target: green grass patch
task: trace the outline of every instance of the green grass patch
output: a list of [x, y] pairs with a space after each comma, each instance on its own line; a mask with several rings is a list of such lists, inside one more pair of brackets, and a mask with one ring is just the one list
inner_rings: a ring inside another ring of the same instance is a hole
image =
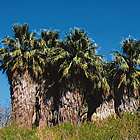
[[46, 126], [44, 129], [40, 130], [36, 128], [31, 129], [27, 128], [22, 128], [15, 125], [11, 125], [0, 129], [0, 139], [3, 140], [47, 140], [45, 139], [54, 140], [102, 140], [102, 139], [109, 140], [115, 140], [130, 139], [134, 139], [138, 140], [140, 136], [140, 131], [139, 133], [140, 127], [140, 118], [138, 114], [138, 113], [131, 115], [128, 113], [124, 113], [126, 114], [121, 115], [115, 119], [112, 117], [105, 121], [103, 121], [83, 123], [79, 126], [80, 125], [72, 125], [69, 123], [63, 123], [53, 127]]

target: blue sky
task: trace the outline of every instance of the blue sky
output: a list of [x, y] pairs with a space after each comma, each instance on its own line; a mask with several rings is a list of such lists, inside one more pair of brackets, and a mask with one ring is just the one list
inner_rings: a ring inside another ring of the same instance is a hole
[[[40, 29], [54, 29], [59, 30], [61, 34], [60, 38], [63, 40], [65, 33], [69, 33], [69, 29], [76, 27], [83, 29], [89, 33], [88, 36], [94, 40], [100, 48], [98, 51], [98, 53], [103, 55], [107, 61], [111, 61], [111, 55], [113, 49], [120, 50], [120, 42], [126, 38], [130, 35], [138, 40], [140, 39], [140, 7], [139, 9], [140, 1], [138, 0], [50, 0], [0, 0], [0, 40], [7, 35], [11, 37], [13, 36], [12, 25], [15, 24], [22, 24], [26, 23], [30, 26], [30, 31], [37, 30], [35, 31], [40, 32]], [[6, 106], [10, 103], [10, 99], [9, 86], [8, 81], [5, 75], [0, 73], [0, 106]]]

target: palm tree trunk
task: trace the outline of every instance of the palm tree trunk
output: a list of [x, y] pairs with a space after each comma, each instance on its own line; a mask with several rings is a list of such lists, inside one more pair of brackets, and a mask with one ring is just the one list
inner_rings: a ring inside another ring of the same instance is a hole
[[25, 72], [25, 73], [21, 75], [17, 75], [15, 74], [13, 75], [10, 89], [11, 89], [11, 99], [13, 116], [13, 120], [17, 123], [22, 126], [28, 126], [32, 127], [32, 126], [34, 123], [36, 116], [36, 111], [35, 107], [36, 99], [35, 97], [37, 93], [36, 87], [37, 87], [36, 83], [34, 82], [33, 81], [28, 73], [29, 72]]
[[82, 107], [83, 99], [84, 95], [80, 94], [80, 89], [77, 85], [77, 87], [73, 84], [66, 84], [57, 82], [50, 88], [44, 88], [49, 86], [48, 85], [46, 86], [45, 84], [41, 86], [42, 91], [41, 93], [40, 91], [41, 95], [39, 98], [40, 109], [39, 122], [39, 128], [43, 128], [46, 125], [53, 126], [62, 122], [70, 122], [73, 124], [77, 124], [80, 119], [80, 112]]
[[114, 99], [112, 98], [113, 99], [103, 101], [101, 105], [100, 103], [100, 106], [96, 108], [94, 113], [92, 114], [91, 121], [104, 120], [105, 120], [111, 116], [114, 116], [115, 118], [116, 115], [114, 107]]
[[54, 93], [55, 93], [54, 91], [56, 90], [54, 84], [50, 84], [47, 82], [45, 81], [47, 80], [41, 80], [41, 82], [39, 84], [39, 94], [37, 98], [38, 100], [38, 111], [37, 111], [38, 113], [36, 122], [38, 123], [36, 125], [41, 129], [47, 125], [52, 126], [53, 126], [53, 118], [54, 102]]
[[138, 99], [137, 99], [133, 97], [128, 97], [128, 95], [122, 95], [118, 93], [116, 94], [115, 95], [115, 110], [118, 115], [120, 112], [125, 112], [130, 111], [128, 112], [133, 113], [138, 110], [139, 106], [139, 102]]
[[132, 93], [133, 91], [129, 89], [129, 90], [122, 88], [121, 87], [119, 91], [116, 90], [115, 95], [115, 110], [118, 115], [120, 112], [125, 112], [130, 111], [128, 112], [133, 113], [138, 110], [139, 105], [139, 101], [136, 96], [131, 93], [130, 94], [130, 90]]
[[98, 91], [97, 93], [97, 90], [94, 94], [90, 94], [87, 98], [88, 109], [87, 120], [90, 121], [102, 120], [106, 119], [112, 115], [115, 115], [114, 100], [112, 96], [111, 95], [106, 98], [103, 97], [102, 91]]
[[60, 87], [59, 92], [60, 101], [58, 111], [58, 123], [63, 122], [71, 122], [73, 124], [77, 124], [80, 120], [80, 115], [82, 107], [83, 102], [84, 94], [81, 93], [83, 93], [82, 86], [72, 83], [67, 84], [65, 83], [66, 84], [62, 83]]

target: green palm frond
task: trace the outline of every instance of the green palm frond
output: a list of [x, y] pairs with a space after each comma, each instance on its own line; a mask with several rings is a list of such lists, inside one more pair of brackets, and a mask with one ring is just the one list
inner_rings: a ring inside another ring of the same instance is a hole
[[64, 64], [66, 60], [69, 65], [72, 61], [72, 63], [71, 67], [79, 68], [76, 71], [80, 68], [81, 70], [82, 68], [85, 74], [87, 78], [88, 77], [90, 73], [89, 73], [87, 69], [88, 69], [88, 65], [90, 65], [91, 61], [93, 61], [95, 58], [95, 54], [94, 54], [97, 47], [95, 47], [93, 42], [90, 42], [90, 38], [86, 37], [87, 33], [84, 33], [84, 30], [76, 29], [75, 27], [74, 31], [70, 30], [70, 35], [66, 34], [66, 41], [58, 41], [58, 44], [56, 48], [55, 49], [56, 54], [53, 59], [52, 61], [56, 62], [59, 61], [64, 61], [61, 66], [61, 70], [63, 69], [62, 67], [63, 65], [66, 72], [68, 75], [68, 72], [71, 73], [71, 70], [68, 64], [67, 66], [68, 66], [66, 70], [66, 64], [64, 67]]
[[[4, 43], [4, 48], [1, 48], [0, 51], [0, 55], [1, 61], [0, 59], [1, 67], [1, 71], [3, 68], [3, 72], [6, 72], [10, 71], [12, 72], [18, 69], [20, 69], [23, 71], [29, 70], [29, 68], [32, 74], [32, 72], [37, 73], [42, 73], [41, 68], [40, 69], [39, 66], [41, 64], [45, 65], [43, 64], [45, 63], [42, 56], [42, 47], [40, 43], [40, 39], [38, 39], [34, 37], [36, 33], [35, 32], [31, 33], [29, 31], [29, 26], [26, 24], [22, 25], [14, 25], [12, 26], [14, 31], [14, 39], [7, 36], [6, 35], [5, 40], [2, 40], [2, 43]], [[34, 69], [34, 65], [36, 65], [36, 69]], [[40, 64], [38, 63], [39, 61], [40, 63]]]
[[139, 77], [140, 73], [139, 66], [139, 61], [140, 45], [140, 41], [137, 41], [130, 38], [129, 38], [124, 41], [123, 41], [121, 45], [122, 45], [123, 54], [122, 54], [118, 51], [114, 50], [115, 54], [114, 55], [114, 61], [113, 61], [107, 66], [111, 67], [109, 69], [108, 75], [111, 80], [114, 81], [114, 87], [118, 87], [118, 89], [122, 88], [127, 89], [127, 94], [131, 94], [135, 91], [131, 91], [135, 89], [136, 92], [136, 87], [138, 90], [139, 81], [140, 81], [138, 77]]

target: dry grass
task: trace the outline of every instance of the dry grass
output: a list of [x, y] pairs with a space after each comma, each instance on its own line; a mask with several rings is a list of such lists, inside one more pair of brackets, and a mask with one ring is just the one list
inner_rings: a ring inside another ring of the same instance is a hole
[[138, 113], [131, 115], [128, 113], [124, 113], [126, 114], [121, 115], [115, 119], [112, 117], [105, 121], [100, 121], [92, 123], [92, 122], [87, 123], [83, 123], [79, 126], [80, 125], [72, 125], [69, 123], [63, 123], [54, 127], [50, 127], [48, 126], [41, 130], [40, 130], [36, 128], [31, 129], [29, 128], [23, 128], [19, 127], [16, 125], [10, 125], [1, 129], [0, 130], [0, 139], [5, 140], [29, 140], [27, 139], [34, 140], [78, 140], [76, 139], [83, 140], [92, 139], [96, 140], [100, 139], [123, 140], [121, 139], [139, 140], [140, 134], [140, 118]]

